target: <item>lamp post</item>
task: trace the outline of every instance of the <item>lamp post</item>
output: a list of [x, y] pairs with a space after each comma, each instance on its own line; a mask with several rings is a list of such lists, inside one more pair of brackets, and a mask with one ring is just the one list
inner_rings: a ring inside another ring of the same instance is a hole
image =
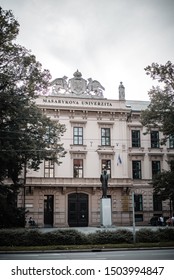
[[133, 242], [136, 243], [136, 239], [135, 228], [135, 209], [134, 196], [134, 192], [132, 192], [132, 209], [133, 223]]
[[23, 206], [25, 209], [25, 197], [26, 193], [25, 195], [26, 192], [25, 192], [26, 178], [26, 163], [24, 166], [24, 178], [23, 182], [24, 194], [24, 202]]
[[27, 170], [26, 167], [26, 163], [25, 162], [24, 167], [23, 171], [24, 169], [23, 178], [20, 178], [19, 182], [23, 188], [23, 201], [24, 215], [24, 220], [25, 218], [25, 213], [26, 199], [26, 189], [25, 191], [26, 183], [26, 174]]

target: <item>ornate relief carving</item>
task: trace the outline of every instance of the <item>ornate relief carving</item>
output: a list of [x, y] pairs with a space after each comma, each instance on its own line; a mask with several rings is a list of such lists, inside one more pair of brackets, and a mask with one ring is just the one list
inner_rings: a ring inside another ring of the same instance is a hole
[[101, 84], [101, 83], [96, 80], [92, 80], [92, 78], [88, 78], [86, 81], [83, 77], [82, 79], [82, 74], [78, 70], [72, 75], [75, 76], [67, 81], [68, 77], [64, 76], [61, 78], [57, 78], [50, 83], [51, 93], [53, 95], [66, 95], [64, 94], [70, 95], [74, 95], [87, 98], [85, 97], [103, 98], [103, 92], [105, 89]]
[[64, 76], [61, 78], [57, 78], [50, 83], [50, 86], [52, 86], [52, 92], [54, 95], [58, 95], [57, 94], [62, 92], [63, 93], [67, 92], [68, 88], [67, 78], [68, 77]]
[[103, 90], [105, 90], [105, 88], [100, 84], [101, 83], [95, 80], [92, 80], [92, 78], [89, 78], [88, 81], [89, 82], [87, 88], [89, 92], [94, 92], [95, 95], [101, 97], [103, 97]]

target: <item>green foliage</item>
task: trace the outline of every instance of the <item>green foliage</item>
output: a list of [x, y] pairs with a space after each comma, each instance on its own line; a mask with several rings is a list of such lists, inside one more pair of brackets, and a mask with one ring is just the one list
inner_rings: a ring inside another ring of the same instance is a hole
[[[166, 142], [169, 137], [174, 135], [174, 89], [174, 65], [169, 61], [164, 65], [160, 65], [157, 63], [152, 63], [152, 65], [145, 68], [146, 72], [152, 79], [156, 79], [160, 84], [161, 82], [162, 87], [154, 87], [149, 91], [150, 103], [147, 109], [141, 113], [141, 122], [147, 129], [147, 134], [151, 129], [156, 128], [163, 133], [163, 137], [164, 138], [160, 139], [162, 145], [166, 144]], [[171, 171], [163, 171], [159, 174], [153, 178], [152, 183], [155, 193], [161, 195], [162, 200], [170, 199], [174, 203], [174, 170], [170, 161], [169, 163]]]
[[[24, 47], [14, 43], [19, 31], [19, 24], [15, 19], [11, 11], [4, 11], [0, 6], [0, 189], [0, 199], [1, 211], [0, 224], [3, 226], [15, 226], [19, 225], [19, 217], [21, 215], [21, 209], [17, 209], [17, 205], [12, 205], [14, 201], [9, 200], [10, 194], [8, 188], [2, 184], [7, 177], [11, 179], [16, 190], [14, 194], [19, 186], [19, 177], [24, 169], [24, 178], [28, 169], [37, 170], [41, 162], [45, 159], [51, 159], [60, 165], [60, 158], [64, 156], [65, 152], [63, 146], [60, 142], [61, 137], [65, 131], [65, 126], [52, 121], [36, 106], [35, 101], [38, 95], [46, 93], [51, 76], [48, 70], [43, 70], [42, 65], [38, 62], [33, 54]], [[8, 219], [8, 225], [4, 222]], [[7, 208], [7, 203], [10, 206]]]
[[153, 88], [149, 91], [150, 103], [147, 109], [141, 113], [141, 121], [143, 125], [147, 127], [147, 132], [153, 127], [158, 127], [159, 130], [163, 132], [164, 136], [161, 140], [162, 144], [166, 143], [167, 139], [170, 135], [174, 135], [174, 121], [173, 123], [174, 115], [174, 105], [173, 107], [174, 101], [174, 65], [169, 61], [164, 65], [160, 65], [156, 63], [152, 63], [152, 65], [145, 68], [146, 72], [152, 79], [156, 79], [160, 83], [162, 83], [162, 89], [158, 86]]
[[24, 227], [25, 225], [25, 209], [23, 208], [17, 208], [17, 191], [15, 187], [13, 186], [3, 186], [3, 184], [0, 188], [0, 228], [19, 227]]
[[136, 242], [146, 242], [144, 243], [156, 242], [160, 241], [159, 238], [158, 234], [156, 233], [157, 232], [150, 229], [140, 229], [140, 230], [136, 232]]
[[13, 180], [14, 184], [17, 184], [19, 175], [24, 166], [37, 170], [42, 160], [46, 158], [50, 158], [59, 164], [59, 158], [65, 155], [63, 145], [59, 143], [60, 138], [66, 129], [63, 125], [53, 122], [47, 117], [43, 113], [35, 104], [35, 98], [40, 94], [46, 93], [50, 78], [50, 74], [48, 70], [42, 70], [42, 66], [28, 50], [21, 46], [14, 44], [13, 40], [16, 39], [19, 29], [19, 25], [13, 16], [12, 11], [4, 11], [0, 8], [0, 38], [2, 38], [0, 46], [0, 131], [1, 135], [0, 140], [0, 180], [8, 176]]
[[0, 230], [0, 246], [34, 246], [55, 245], [72, 245], [87, 244], [88, 240], [86, 235], [75, 230], [56, 230], [52, 232], [46, 233], [42, 233], [38, 230], [25, 229], [23, 230]]
[[[18, 246], [42, 246], [65, 245], [87, 245], [87, 244], [92, 246], [96, 245], [113, 244], [133, 244], [133, 239], [132, 232], [128, 230], [104, 231], [98, 231], [95, 233], [87, 234], [81, 233], [76, 230], [72, 229], [62, 230], [59, 229], [51, 232], [43, 233], [37, 229], [10, 229], [12, 230], [4, 229], [0, 229], [0, 246], [11, 246], [9, 247]], [[139, 243], [143, 242], [144, 243], [163, 242], [174, 241], [174, 228], [160, 228], [160, 229], [153, 231], [149, 229], [141, 229], [136, 232], [136, 242]]]
[[153, 179], [153, 183], [154, 191], [155, 194], [159, 194], [161, 196], [162, 200], [171, 199], [169, 200], [174, 201], [174, 172], [172, 171], [164, 171], [160, 173], [155, 175]]
[[127, 230], [118, 230], [114, 231], [97, 231], [97, 233], [93, 233], [89, 234], [89, 239], [92, 244], [109, 244], [109, 243], [113, 244], [126, 243], [132, 243], [133, 239], [133, 236], [131, 232]]
[[75, 230], [71, 229], [66, 229], [68, 230], [56, 230], [52, 232], [46, 233], [44, 235], [44, 245], [75, 245], [86, 244], [88, 243], [88, 239], [86, 235]]
[[0, 23], [0, 40], [1, 44], [5, 45], [7, 42], [7, 44], [11, 41], [16, 38], [16, 36], [18, 33], [19, 29], [19, 25], [17, 21], [15, 20], [11, 11], [4, 11], [0, 6], [0, 16], [1, 14]]
[[163, 229], [159, 228], [157, 232], [156, 233], [156, 234], [158, 237], [160, 241], [164, 241], [165, 242], [170, 241], [174, 241], [174, 229], [172, 228], [167, 227]]

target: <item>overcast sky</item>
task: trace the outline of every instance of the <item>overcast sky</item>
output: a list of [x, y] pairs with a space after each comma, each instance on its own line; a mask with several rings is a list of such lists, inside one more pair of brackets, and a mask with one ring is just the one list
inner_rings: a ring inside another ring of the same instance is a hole
[[92, 78], [99, 81], [105, 88], [104, 97], [118, 100], [118, 87], [121, 80], [124, 84], [126, 93], [126, 99], [139, 100], [149, 100], [148, 91], [152, 86], [153, 82], [145, 73], [144, 68], [154, 62], [164, 64], [169, 60], [174, 62], [174, 0], [0, 0], [0, 4], [3, 9], [7, 10], [11, 9], [20, 26], [20, 30], [17, 42], [31, 50], [38, 60], [42, 63], [43, 67], [50, 70], [53, 79], [61, 77], [65, 75], [69, 78], [73, 78], [73, 73], [78, 69], [82, 74], [84, 79]]

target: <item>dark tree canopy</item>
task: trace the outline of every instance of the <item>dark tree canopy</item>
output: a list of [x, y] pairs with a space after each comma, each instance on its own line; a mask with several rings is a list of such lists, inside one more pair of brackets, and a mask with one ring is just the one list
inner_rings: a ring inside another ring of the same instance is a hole
[[168, 171], [163, 171], [163, 172], [158, 174], [154, 177], [153, 182], [154, 191], [156, 194], [160, 194], [162, 199], [164, 200], [168, 199], [173, 200], [174, 198], [174, 172]]
[[[42, 69], [42, 65], [38, 62], [33, 54], [24, 47], [14, 43], [19, 31], [19, 24], [15, 19], [11, 11], [5, 11], [0, 6], [0, 227], [25, 226], [25, 209], [17, 207], [16, 199], [18, 194], [19, 180], [22, 171], [28, 168], [35, 170], [39, 168], [40, 163], [45, 159], [51, 159], [59, 164], [61, 159], [65, 154], [63, 146], [60, 142], [62, 136], [65, 130], [65, 126], [51, 120], [36, 106], [35, 101], [38, 95], [45, 94], [51, 77], [49, 71]], [[14, 182], [10, 185], [6, 185], [4, 180], [8, 177]]]
[[[143, 125], [147, 128], [147, 133], [154, 128], [158, 128], [163, 134], [163, 138], [159, 140], [161, 140], [161, 145], [165, 145], [169, 137], [174, 137], [174, 65], [169, 61], [164, 65], [160, 65], [157, 63], [152, 63], [152, 65], [145, 68], [146, 73], [153, 79], [155, 79], [159, 82], [160, 86], [154, 87], [149, 91], [150, 103], [147, 109], [141, 113], [141, 121]], [[169, 171], [162, 171], [158, 174], [152, 179], [152, 184], [154, 188], [154, 192], [160, 195], [163, 200], [168, 199], [173, 202], [173, 210], [174, 208], [174, 174], [173, 161], [169, 161]]]
[[45, 94], [51, 77], [48, 70], [42, 70], [42, 65], [38, 62], [33, 54], [24, 47], [14, 43], [19, 31], [19, 24], [15, 19], [11, 11], [5, 11], [0, 7], [0, 182], [7, 176], [12, 179], [14, 184], [17, 184], [19, 175], [26, 164], [28, 168], [36, 170], [43, 159], [50, 158], [59, 163], [60, 157], [64, 156], [65, 152], [62, 144], [60, 144], [60, 138], [63, 134], [65, 130], [65, 126], [52, 121], [47, 117], [43, 113], [35, 104], [36, 97], [40, 94]]
[[167, 139], [170, 135], [174, 135], [174, 78], [174, 65], [169, 61], [164, 65], [160, 65], [156, 63], [152, 63], [152, 65], [145, 68], [147, 75], [150, 75], [151, 78], [157, 80], [161, 83], [161, 87], [154, 87], [149, 91], [150, 103], [147, 109], [142, 112], [141, 119], [142, 124], [146, 127], [148, 132], [152, 127], [158, 127], [160, 131], [162, 131], [165, 137], [162, 139], [162, 143], [165, 143]]

